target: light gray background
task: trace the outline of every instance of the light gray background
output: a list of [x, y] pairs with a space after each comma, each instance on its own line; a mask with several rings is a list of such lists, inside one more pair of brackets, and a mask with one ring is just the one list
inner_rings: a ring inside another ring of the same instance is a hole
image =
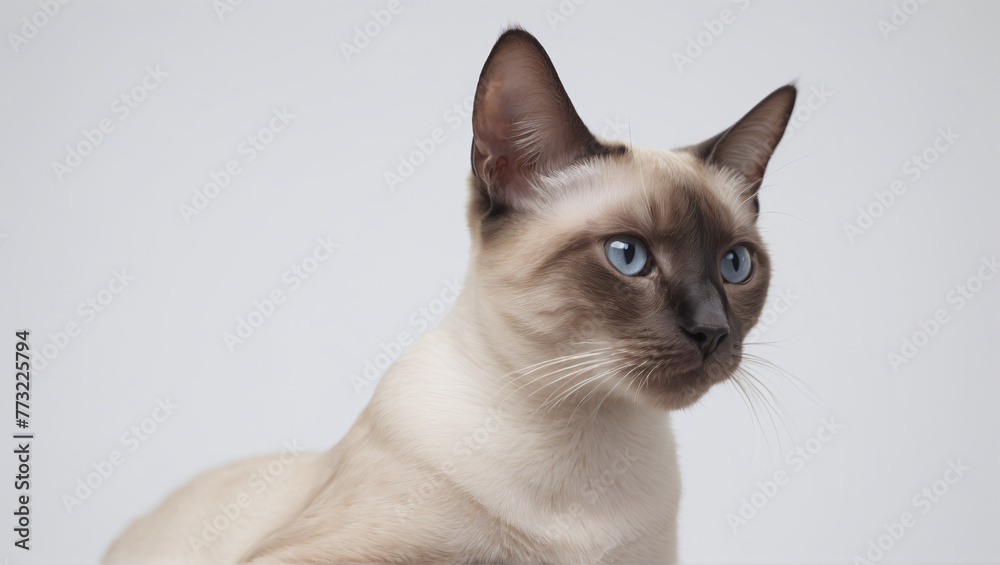
[[[333, 3], [248, 0], [221, 19], [207, 1], [71, 2], [16, 53], [7, 40], [0, 50], [0, 349], [13, 350], [15, 329], [29, 328], [37, 351], [70, 321], [82, 331], [33, 380], [32, 547], [29, 554], [13, 547], [13, 421], [3, 421], [1, 553], [13, 563], [93, 563], [124, 525], [201, 470], [241, 457], [280, 449], [285, 440], [324, 450], [340, 439], [371, 393], [356, 394], [349, 381], [401, 331], [417, 332], [408, 319], [464, 273], [469, 245], [464, 218], [471, 127], [444, 114], [472, 94], [483, 61], [504, 24], [518, 21], [544, 43], [580, 113], [596, 132], [662, 148], [697, 142], [724, 129], [775, 87], [797, 79], [805, 108], [813, 87], [831, 92], [775, 153], [762, 197], [762, 223], [774, 257], [772, 304], [782, 288], [798, 297], [759, 338], [776, 344], [752, 349], [802, 381], [801, 389], [774, 371], [756, 370], [784, 404], [774, 421], [758, 400], [756, 422], [732, 386], [720, 387], [675, 420], [685, 485], [680, 525], [681, 557], [688, 562], [848, 563], [905, 511], [916, 512], [917, 522], [880, 562], [983, 563], [1000, 560], [1000, 436], [996, 409], [999, 282], [991, 281], [960, 311], [945, 297], [1000, 250], [997, 223], [997, 2], [927, 2], [886, 40], [876, 23], [893, 15], [893, 2], [776, 2], [625, 3], [590, 0], [553, 27], [545, 12], [558, 13], [560, 2], [478, 3], [402, 2], [403, 10], [349, 63], [340, 51], [386, 2]], [[274, 108], [286, 107], [296, 118], [201, 214], [186, 224], [177, 209], [236, 153], [240, 142], [263, 126]], [[281, 273], [310, 254], [323, 235], [342, 245], [234, 354], [221, 337], [281, 282]], [[79, 168], [59, 182], [50, 165], [105, 117], [117, 126]], [[853, 244], [842, 229], [897, 178], [909, 189]], [[438, 127], [448, 137], [402, 185], [390, 192], [383, 175]], [[116, 448], [126, 461], [71, 515], [61, 499]], [[780, 468], [792, 478], [735, 534], [725, 518]], [[951, 319], [898, 373], [886, 359], [939, 308]], [[736, 16], [693, 63], [679, 70], [672, 57], [726, 8]], [[167, 397], [179, 407], [134, 454], [119, 439]], [[949, 127], [960, 136], [915, 183], [904, 173], [904, 163]], [[110, 105], [157, 65], [169, 75], [124, 121]], [[924, 515], [911, 499], [958, 460], [971, 469]], [[76, 305], [99, 293], [122, 267], [135, 279], [88, 324]], [[798, 473], [785, 458], [815, 435], [824, 417], [844, 426]], [[16, 34], [40, 7], [30, 0], [0, 4], [0, 32]], [[13, 366], [7, 366], [2, 398], [13, 404]]]

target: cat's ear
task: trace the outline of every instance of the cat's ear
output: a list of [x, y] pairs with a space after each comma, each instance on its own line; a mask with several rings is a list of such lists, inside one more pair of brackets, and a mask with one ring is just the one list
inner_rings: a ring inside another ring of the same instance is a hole
[[535, 176], [559, 170], [580, 158], [599, 151], [601, 146], [577, 114], [548, 56], [538, 41], [526, 31], [515, 27], [506, 31], [499, 38], [486, 61], [480, 76], [475, 96], [472, 123], [473, 128], [472, 167], [487, 207], [492, 212], [520, 208], [534, 196], [531, 182]]
[[786, 85], [774, 91], [752, 109], [732, 127], [708, 140], [692, 147], [688, 148], [706, 162], [733, 170], [746, 179], [747, 186], [744, 193], [748, 199], [752, 193], [755, 209], [758, 209], [756, 194], [759, 189], [769, 160], [784, 133], [793, 109], [797, 92], [794, 85]]

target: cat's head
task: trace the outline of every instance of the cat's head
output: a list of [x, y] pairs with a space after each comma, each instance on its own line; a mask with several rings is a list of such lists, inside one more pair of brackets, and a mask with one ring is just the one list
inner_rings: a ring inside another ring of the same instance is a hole
[[[547, 54], [531, 34], [513, 28], [500, 36], [481, 73], [474, 102], [471, 197], [468, 213], [473, 242], [472, 264], [484, 324], [507, 348], [521, 352], [522, 384], [546, 389], [541, 395], [556, 398], [587, 395], [597, 399], [610, 395], [670, 409], [691, 405], [714, 384], [731, 376], [742, 359], [743, 339], [759, 318], [767, 294], [770, 272], [768, 256], [756, 225], [759, 207], [757, 195], [767, 164], [786, 127], [797, 94], [793, 86], [783, 86], [768, 96], [732, 127], [702, 143], [672, 151], [634, 147], [597, 140], [576, 113]], [[565, 355], [563, 362], [542, 363]]]

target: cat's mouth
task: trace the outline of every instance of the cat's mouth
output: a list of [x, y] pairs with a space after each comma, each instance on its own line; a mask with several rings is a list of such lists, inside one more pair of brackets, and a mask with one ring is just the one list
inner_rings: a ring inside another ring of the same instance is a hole
[[735, 372], [739, 364], [739, 354], [728, 353], [724, 355], [712, 355], [705, 357], [699, 354], [675, 358], [668, 361], [653, 360], [656, 368], [650, 371], [649, 377], [638, 383], [643, 396], [651, 400], [657, 407], [671, 410], [685, 408], [695, 403], [713, 386], [731, 377]]

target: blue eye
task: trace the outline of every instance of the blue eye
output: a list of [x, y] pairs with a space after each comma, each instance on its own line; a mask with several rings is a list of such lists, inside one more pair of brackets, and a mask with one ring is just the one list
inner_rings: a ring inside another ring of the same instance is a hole
[[721, 264], [721, 273], [724, 280], [730, 283], [738, 284], [746, 281], [749, 277], [752, 265], [751, 261], [750, 252], [743, 246], [737, 245], [729, 250], [723, 258]]
[[641, 272], [647, 263], [647, 253], [643, 244], [634, 238], [625, 236], [619, 236], [610, 240], [606, 245], [606, 255], [613, 266], [622, 273], [629, 276], [634, 276]]

